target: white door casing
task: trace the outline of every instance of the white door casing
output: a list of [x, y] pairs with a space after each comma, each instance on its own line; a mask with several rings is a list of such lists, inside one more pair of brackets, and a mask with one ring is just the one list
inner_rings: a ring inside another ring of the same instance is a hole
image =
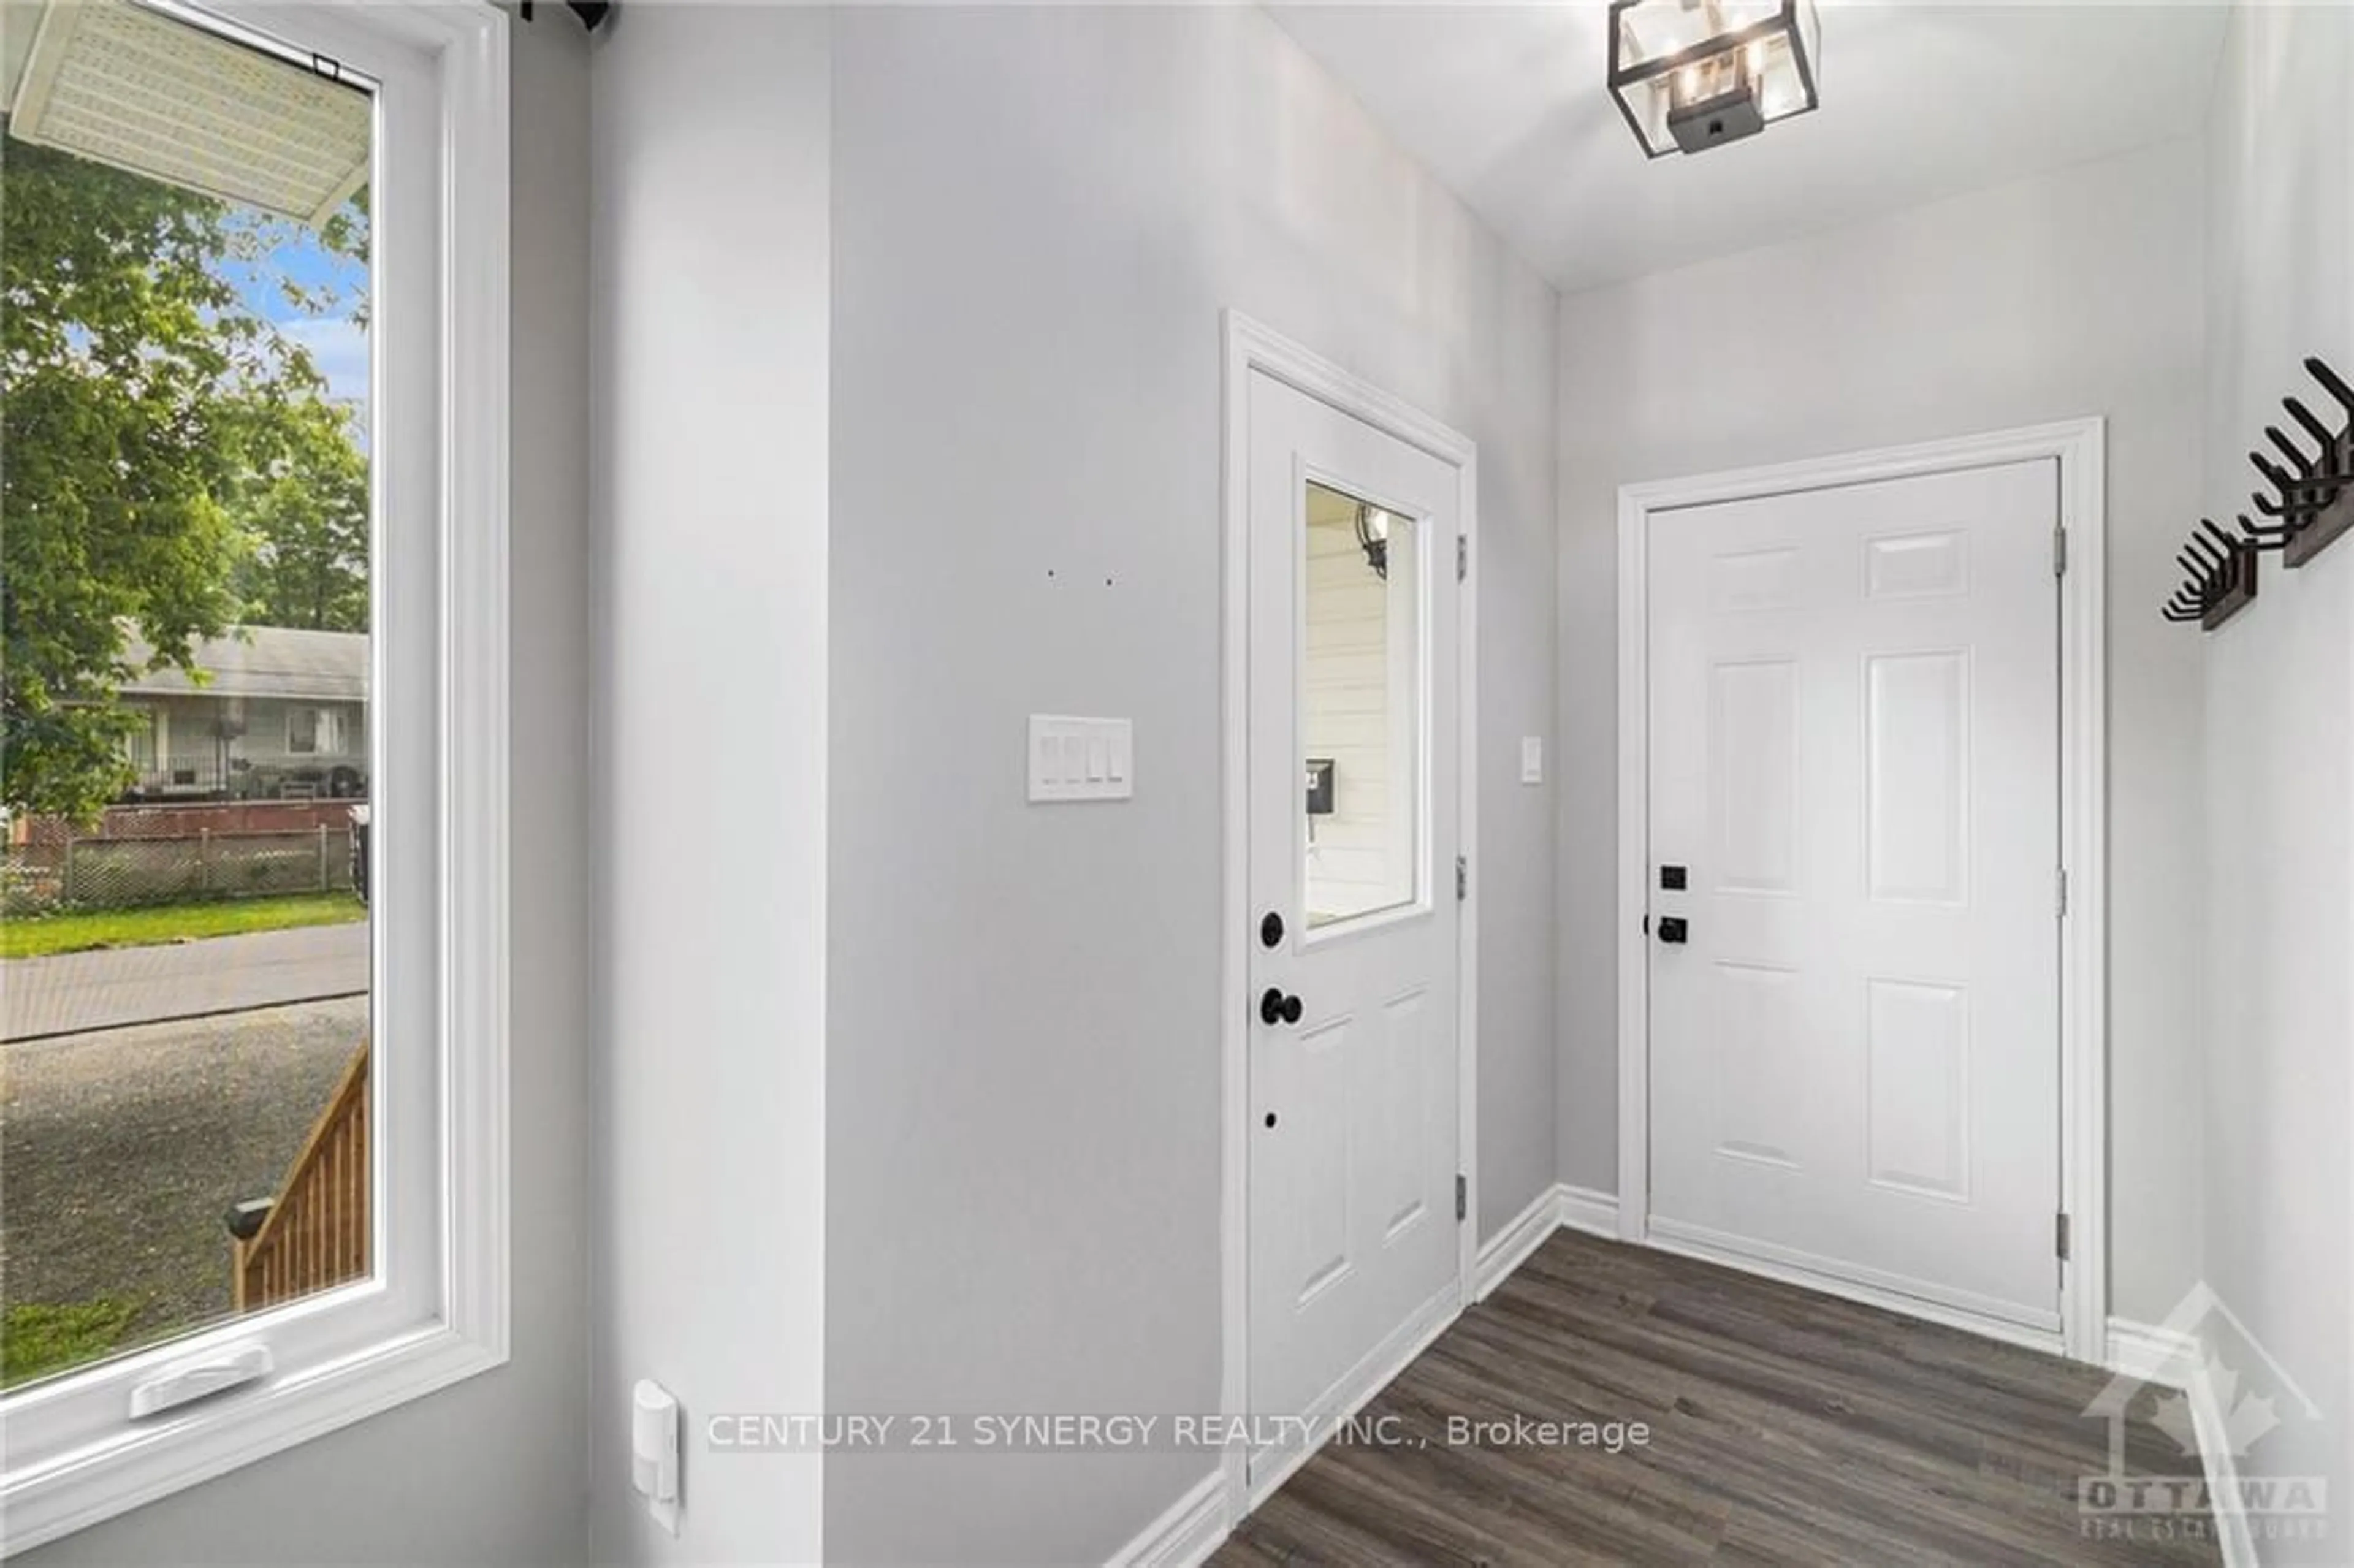
[[[1225, 970], [1222, 1410], [1229, 1414], [1348, 1416], [1446, 1326], [1468, 1299], [1476, 1259], [1476, 892], [1458, 889], [1456, 861], [1476, 843], [1476, 762], [1468, 740], [1475, 688], [1475, 588], [1458, 575], [1475, 524], [1476, 452], [1462, 436], [1297, 345], [1229, 312], [1226, 334]], [[1309, 509], [1312, 486], [1320, 509], [1363, 501], [1392, 531], [1388, 578], [1375, 588], [1326, 527], [1315, 540], [1320, 595], [1339, 575], [1360, 609], [1388, 626], [1317, 624], [1310, 656]], [[1376, 774], [1409, 820], [1361, 821], [1367, 797], [1340, 784], [1343, 810], [1320, 821], [1318, 908], [1311, 921], [1303, 767], [1311, 720], [1363, 790]], [[1297, 1444], [1228, 1447], [1223, 1465], [1228, 1521], [1237, 1520], [1329, 1436], [1329, 1424]], [[1308, 665], [1329, 699], [1335, 636], [1362, 654], [1356, 700], [1370, 700], [1376, 676], [1399, 723], [1382, 736], [1358, 734], [1359, 715], [1310, 715]], [[1297, 1022], [1260, 1016], [1267, 991], [1299, 1001]], [[1270, 912], [1284, 925], [1274, 947], [1260, 940]]]
[[[2097, 1359], [2104, 1351], [2101, 886], [2100, 425], [2088, 421], [1628, 489], [1621, 506], [1621, 1234], [1714, 1256], [2020, 1341]], [[1688, 920], [1685, 943], [1662, 943], [1648, 920]], [[1662, 888], [1664, 865], [1686, 867], [1687, 890]], [[2057, 1256], [2054, 1220], [2066, 1214], [2073, 1245]]]

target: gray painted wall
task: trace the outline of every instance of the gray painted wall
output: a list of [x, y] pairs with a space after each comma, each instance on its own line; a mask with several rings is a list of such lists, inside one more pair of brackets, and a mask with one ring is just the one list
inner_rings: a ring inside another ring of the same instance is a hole
[[560, 11], [542, 10], [536, 25], [514, 26], [512, 543], [513, 901], [511, 1119], [513, 1172], [512, 1358], [508, 1365], [89, 1529], [15, 1560], [28, 1568], [110, 1564], [572, 1564], [586, 1552], [582, 1378], [588, 1349], [586, 1269], [589, 893], [582, 849], [589, 842], [584, 723], [588, 700], [587, 395], [588, 70], [586, 39]]
[[[1219, 986], [1221, 309], [1238, 307], [1470, 433], [1480, 448], [1481, 556], [1482, 1231], [1491, 1232], [1553, 1181], [1550, 791], [1517, 784], [1518, 736], [1547, 732], [1552, 705], [1553, 295], [1257, 8], [859, 10], [837, 17], [835, 79], [831, 924], [826, 1374], [837, 1411], [1214, 1411], [1219, 1371]], [[964, 1456], [833, 1456], [826, 1469], [828, 1555], [838, 1562], [1100, 1562], [1209, 1470], [1201, 1457]], [[1034, 810], [1023, 803], [1024, 715], [1034, 711], [1133, 716], [1137, 796], [1127, 805]]]
[[1564, 758], [1559, 823], [1560, 1150], [1564, 1181], [1616, 1191], [1616, 494], [1620, 484], [2096, 414], [2108, 418], [2112, 1310], [2154, 1320], [2197, 1276], [2201, 861], [2190, 853], [2202, 825], [2198, 644], [2156, 617], [2199, 480], [2201, 334], [2198, 143], [2186, 140], [1893, 215], [1860, 226], [1563, 299], [1560, 334], [1560, 731]]
[[[2283, 1424], [2249, 1446], [2242, 1474], [2326, 1477], [2336, 1514], [2327, 1541], [2260, 1542], [2265, 1562], [2347, 1562], [2354, 1522], [2349, 1501], [2349, 1056], [2354, 1028], [2349, 952], [2354, 952], [2354, 542], [2341, 541], [2306, 568], [2264, 576], [2256, 604], [2211, 638], [2181, 634], [2205, 659], [2211, 897], [2207, 928], [2205, 1238], [2207, 1280], [2324, 1416], [2313, 1421], [2227, 1333], [2219, 1352], [2275, 1404]], [[2338, 416], [2299, 368], [2315, 353], [2354, 376], [2354, 143], [2346, 132], [2343, 90], [2354, 69], [2354, 15], [2343, 7], [2249, 6], [2235, 12], [2209, 122], [2207, 504], [2219, 520], [2246, 510], [2255, 478], [2244, 457], [2291, 392], [2334, 421]]]
[[[823, 1407], [824, 1044], [829, 19], [825, 11], [779, 5], [625, 5], [594, 56], [594, 279], [598, 832], [590, 845], [602, 877], [597, 1150], [589, 1211], [596, 1216], [593, 1533], [599, 1560], [646, 1562], [814, 1561], [821, 1548], [817, 1459], [716, 1454], [701, 1439], [713, 1414], [816, 1413]], [[686, 1415], [684, 1533], [660, 1533], [630, 1489], [628, 1389], [645, 1376], [676, 1394]]]

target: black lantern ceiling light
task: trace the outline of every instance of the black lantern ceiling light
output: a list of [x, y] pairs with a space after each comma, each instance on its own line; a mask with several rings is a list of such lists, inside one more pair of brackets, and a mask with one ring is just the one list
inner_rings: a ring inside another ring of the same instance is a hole
[[1355, 514], [1355, 529], [1357, 540], [1371, 568], [1379, 578], [1386, 581], [1389, 520], [1388, 513], [1368, 503], [1359, 503]]
[[1613, 0], [1610, 9], [1610, 90], [1649, 157], [1674, 152], [1696, 153], [1753, 135], [1770, 123], [1817, 109], [1819, 27], [1813, 0]]

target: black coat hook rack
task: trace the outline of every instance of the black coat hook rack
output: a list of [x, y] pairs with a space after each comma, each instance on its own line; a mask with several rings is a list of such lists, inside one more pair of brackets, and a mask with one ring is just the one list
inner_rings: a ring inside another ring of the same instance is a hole
[[2336, 429], [2296, 397], [2284, 397], [2282, 406], [2304, 440], [2271, 424], [2263, 432], [2279, 459], [2251, 450], [2248, 459], [2267, 485], [2250, 498], [2263, 523], [2238, 514], [2236, 535], [2204, 518], [2178, 561], [2186, 578], [2160, 610], [2165, 620], [2216, 629], [2255, 599], [2260, 556], [2277, 552], [2286, 568], [2301, 567], [2354, 525], [2354, 389], [2318, 356], [2306, 358], [2304, 367], [2340, 409], [2344, 423]]
[[2258, 549], [2229, 535], [2208, 519], [2201, 519], [2200, 533], [2194, 534], [2176, 559], [2186, 574], [2185, 581], [2161, 608], [2161, 615], [2170, 622], [2197, 622], [2209, 630], [2220, 626], [2255, 599], [2258, 583]]

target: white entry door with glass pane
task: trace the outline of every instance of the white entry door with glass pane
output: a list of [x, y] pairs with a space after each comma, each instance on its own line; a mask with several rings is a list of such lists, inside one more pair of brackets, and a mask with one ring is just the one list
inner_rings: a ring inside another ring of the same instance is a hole
[[1249, 1409], [1261, 1415], [1334, 1414], [1436, 1304], [1450, 1305], [1457, 1287], [1458, 1056], [1458, 469], [1257, 371], [1248, 378], [1248, 875], [1252, 923], [1248, 1047]]
[[1649, 524], [1650, 1229], [1653, 1235], [1847, 1281], [2043, 1331], [2059, 1328], [2053, 1223], [2059, 1197], [2059, 599], [2052, 556], [2057, 466], [2048, 459], [1657, 514]]

